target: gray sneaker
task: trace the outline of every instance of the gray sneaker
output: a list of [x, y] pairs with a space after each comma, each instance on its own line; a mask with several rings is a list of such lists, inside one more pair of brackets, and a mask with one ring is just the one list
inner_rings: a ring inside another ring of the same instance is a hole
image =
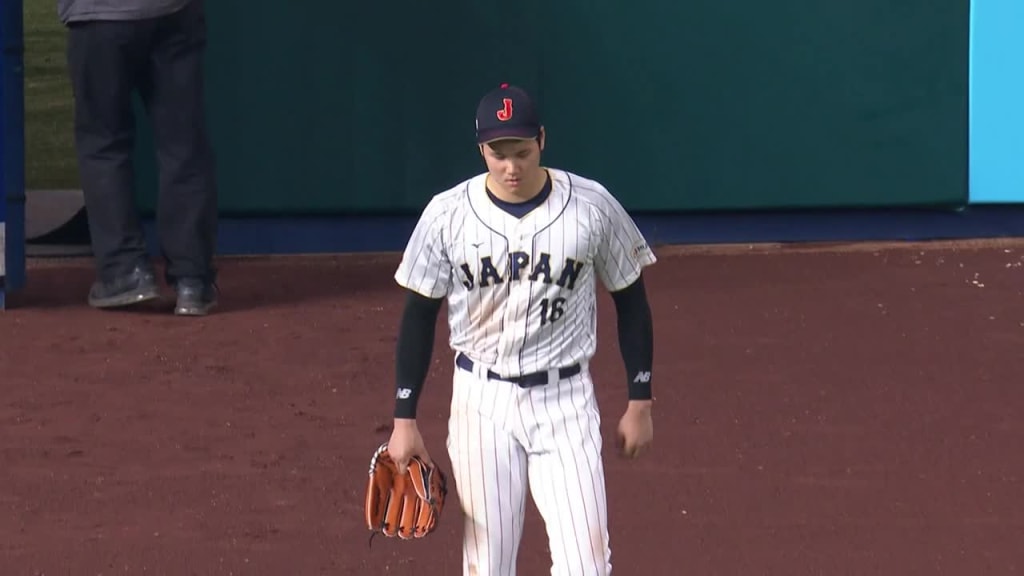
[[154, 271], [146, 265], [139, 264], [129, 273], [107, 281], [99, 280], [94, 283], [89, 293], [88, 302], [90, 306], [101, 309], [122, 307], [157, 299], [160, 295]]
[[174, 314], [181, 316], [205, 316], [218, 302], [218, 290], [216, 284], [197, 278], [182, 278], [174, 283], [177, 295], [177, 299]]

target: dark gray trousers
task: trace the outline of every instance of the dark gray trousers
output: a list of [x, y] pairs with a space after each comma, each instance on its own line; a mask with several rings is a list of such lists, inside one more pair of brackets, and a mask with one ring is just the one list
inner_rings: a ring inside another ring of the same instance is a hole
[[180, 277], [198, 277], [213, 281], [217, 222], [217, 194], [214, 157], [207, 131], [204, 100], [203, 58], [206, 41], [206, 23], [202, 0], [196, 0], [180, 11], [160, 18], [132, 21], [96, 21], [73, 23], [68, 26], [68, 64], [75, 105], [74, 130], [78, 163], [98, 275], [105, 280], [130, 271], [148, 256], [136, 203], [133, 157], [136, 137], [132, 94], [138, 94], [152, 125], [159, 176], [157, 228], [169, 283]]

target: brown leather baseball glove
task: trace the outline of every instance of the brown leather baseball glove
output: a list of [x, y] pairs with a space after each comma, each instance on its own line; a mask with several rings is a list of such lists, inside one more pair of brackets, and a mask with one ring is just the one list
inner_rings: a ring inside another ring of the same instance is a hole
[[409, 463], [407, 473], [398, 475], [397, 467], [387, 451], [387, 442], [377, 448], [370, 461], [365, 510], [367, 528], [373, 532], [371, 538], [378, 533], [403, 539], [422, 538], [435, 530], [447, 496], [447, 480], [442, 470], [436, 466], [427, 466], [420, 458], [414, 457]]

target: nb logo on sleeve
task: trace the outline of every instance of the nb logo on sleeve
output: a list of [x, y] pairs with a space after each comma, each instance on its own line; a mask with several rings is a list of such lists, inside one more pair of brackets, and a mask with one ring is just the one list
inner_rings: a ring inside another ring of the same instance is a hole
[[407, 388], [400, 388], [397, 390], [396, 397], [398, 399], [409, 399], [412, 394], [412, 390]]
[[634, 379], [634, 383], [649, 383], [651, 380], [651, 372], [647, 371], [639, 371]]

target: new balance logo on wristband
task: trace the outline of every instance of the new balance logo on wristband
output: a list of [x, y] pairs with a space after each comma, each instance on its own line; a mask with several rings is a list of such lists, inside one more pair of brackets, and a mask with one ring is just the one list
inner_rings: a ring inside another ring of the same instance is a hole
[[651, 371], [639, 371], [634, 379], [634, 383], [649, 383], [651, 380]]

